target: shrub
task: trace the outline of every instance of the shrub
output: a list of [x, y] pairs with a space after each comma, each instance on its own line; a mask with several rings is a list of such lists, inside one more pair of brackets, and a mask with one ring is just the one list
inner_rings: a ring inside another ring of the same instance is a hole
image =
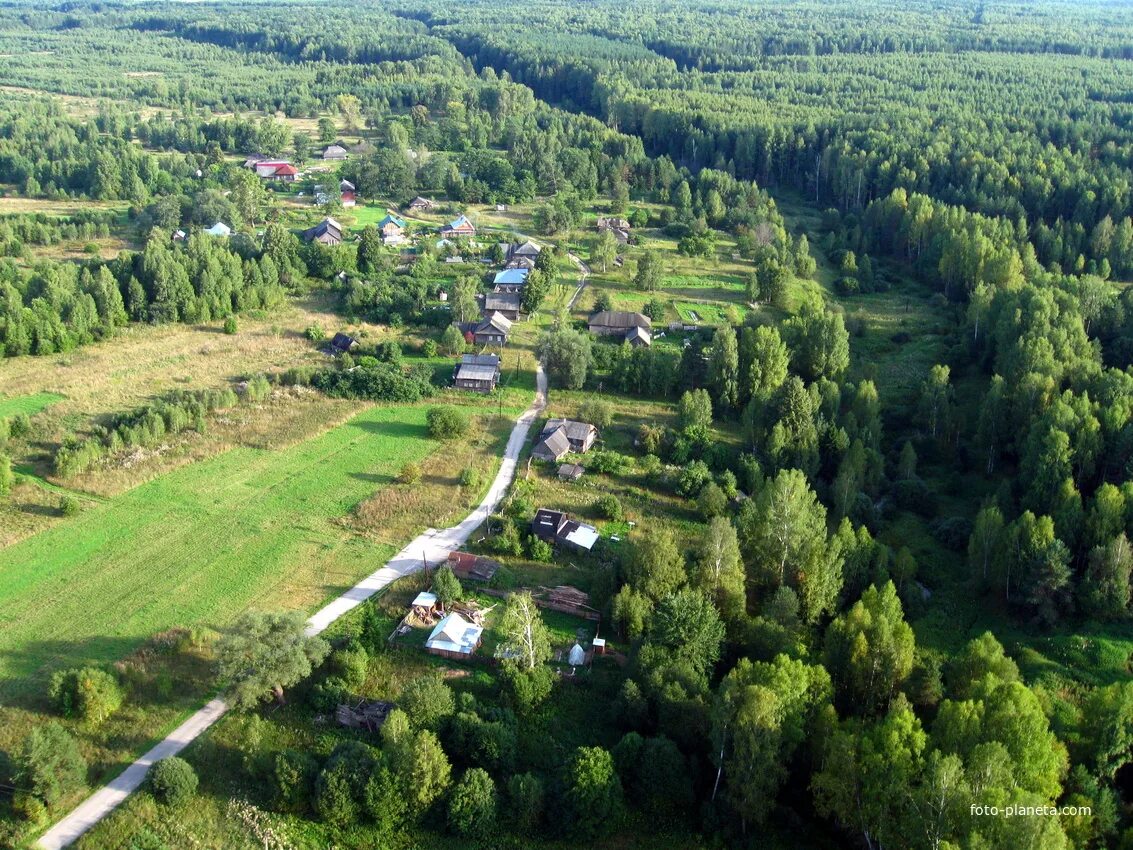
[[510, 815], [513, 828], [517, 834], [530, 836], [538, 827], [544, 811], [544, 789], [542, 781], [534, 774], [526, 773], [512, 776], [507, 785]]
[[617, 452], [606, 450], [600, 450], [591, 453], [587, 462], [587, 468], [592, 471], [605, 474], [617, 474], [625, 471], [631, 467], [631, 459]]
[[318, 765], [314, 758], [305, 752], [293, 750], [284, 750], [276, 754], [273, 767], [272, 778], [276, 807], [283, 811], [301, 813], [306, 809], [313, 792], [314, 781], [318, 771]]
[[457, 835], [484, 840], [490, 835], [495, 825], [497, 804], [495, 785], [488, 773], [479, 767], [467, 770], [454, 789], [449, 801], [448, 814], [448, 826]]
[[528, 555], [532, 560], [543, 563], [549, 563], [553, 557], [553, 548], [548, 542], [533, 536], [528, 539], [527, 544]]
[[[69, 517], [77, 515], [81, 509], [81, 504], [78, 499], [70, 495], [65, 495], [60, 498], [59, 508], [61, 515]], [[0, 461], [0, 493], [3, 493], [2, 480], [2, 461]]]
[[433, 358], [437, 356], [439, 347], [435, 340], [430, 339], [425, 341], [422, 347], [422, 355], [427, 358]]
[[369, 654], [359, 643], [353, 642], [346, 646], [336, 650], [330, 656], [331, 667], [348, 689], [358, 689], [365, 681], [367, 676], [369, 663]]
[[481, 476], [478, 470], [472, 467], [466, 467], [461, 472], [459, 480], [462, 487], [477, 488], [481, 485]]
[[447, 440], [456, 438], [466, 433], [469, 426], [467, 417], [459, 409], [452, 407], [434, 407], [427, 410], [426, 419], [429, 433], [432, 438]]
[[432, 586], [432, 591], [437, 597], [441, 604], [446, 607], [463, 597], [463, 588], [451, 568], [447, 565], [442, 565], [435, 574]]
[[120, 707], [123, 701], [123, 693], [116, 679], [104, 670], [88, 667], [58, 672], [53, 675], [49, 690], [50, 697], [62, 715], [68, 717], [76, 717], [93, 726], [104, 721]]
[[9, 422], [9, 432], [11, 438], [20, 438], [29, 436], [32, 430], [30, 418], [27, 413], [17, 413]]
[[14, 483], [14, 475], [11, 468], [11, 463], [7, 454], [0, 452], [0, 496], [4, 496], [9, 493]]
[[697, 499], [697, 506], [700, 513], [705, 520], [724, 514], [727, 508], [727, 499], [722, 488], [714, 482], [709, 482], [701, 491]]
[[613, 408], [609, 401], [598, 398], [590, 398], [580, 406], [579, 415], [581, 419], [601, 429], [609, 427], [613, 420]]
[[707, 485], [712, 482], [712, 475], [708, 466], [702, 461], [693, 461], [683, 468], [678, 475], [675, 486], [676, 494], [689, 498], [697, 497]]
[[228, 335], [235, 335], [238, 331], [238, 324], [235, 315], [230, 315], [225, 318], [223, 327], [224, 333]]
[[80, 786], [84, 779], [87, 766], [73, 737], [58, 723], [50, 722], [32, 730], [25, 739], [16, 761], [15, 781], [18, 788], [47, 806], [51, 806]]
[[420, 465], [414, 462], [410, 462], [403, 465], [398, 476], [398, 482], [404, 484], [413, 484], [418, 482], [423, 474]]
[[408, 716], [415, 727], [436, 731], [445, 719], [455, 711], [455, 701], [452, 691], [438, 675], [416, 677], [406, 685], [398, 699], [399, 706]]
[[623, 517], [623, 509], [621, 504], [617, 497], [611, 494], [604, 494], [597, 499], [594, 504], [595, 511], [602, 517], [614, 521], [620, 521]]
[[151, 793], [161, 802], [171, 806], [177, 806], [188, 800], [196, 791], [198, 784], [198, 778], [192, 766], [185, 760], [175, 756], [160, 760], [151, 768], [148, 778], [148, 782]]
[[322, 327], [314, 325], [307, 327], [304, 331], [304, 336], [310, 341], [316, 343], [322, 342], [326, 338], [326, 334]]

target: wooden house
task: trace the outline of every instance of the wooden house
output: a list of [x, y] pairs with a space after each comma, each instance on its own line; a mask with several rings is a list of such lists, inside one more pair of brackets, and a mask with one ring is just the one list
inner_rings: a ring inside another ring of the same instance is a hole
[[531, 524], [532, 533], [541, 540], [553, 543], [557, 541], [560, 533], [570, 519], [565, 512], [546, 509], [537, 509]]
[[566, 513], [547, 509], [539, 509], [536, 513], [531, 525], [532, 533], [542, 540], [581, 551], [590, 551], [600, 537], [598, 531], [594, 526], [571, 519]]
[[330, 161], [338, 161], [345, 160], [348, 156], [348, 152], [345, 147], [338, 144], [333, 144], [328, 146], [323, 150], [321, 155], [323, 160]]
[[473, 340], [477, 345], [488, 345], [501, 346], [507, 343], [512, 324], [513, 323], [499, 312], [493, 312], [481, 323], [472, 330]]
[[337, 332], [330, 342], [328, 347], [331, 353], [336, 354], [347, 353], [357, 345], [357, 341], [352, 337], [342, 332]]
[[461, 215], [456, 219], [443, 226], [440, 231], [441, 235], [447, 237], [470, 237], [475, 235], [475, 227], [466, 215]]
[[433, 201], [427, 198], [420, 196], [416, 196], [408, 205], [408, 210], [413, 211], [428, 211], [433, 209], [435, 205]]
[[456, 612], [446, 616], [435, 626], [425, 644], [426, 651], [437, 656], [456, 659], [466, 659], [472, 656], [481, 645], [483, 633], [483, 628], [467, 621]]
[[591, 316], [589, 320], [589, 329], [591, 334], [603, 336], [615, 336], [625, 339], [633, 329], [638, 328], [651, 332], [652, 323], [648, 317], [639, 313], [623, 311], [601, 311]]
[[522, 294], [514, 292], [493, 292], [485, 295], [483, 307], [484, 313], [488, 315], [497, 313], [502, 315], [510, 321], [517, 321], [521, 318]]
[[470, 553], [451, 551], [448, 556], [446, 562], [458, 579], [485, 582], [490, 581], [500, 566], [498, 562]]
[[333, 246], [341, 244], [343, 240], [343, 233], [341, 225], [334, 219], [327, 217], [320, 223], [302, 233], [302, 237], [305, 242], [317, 242], [324, 245]]
[[465, 354], [456, 368], [454, 375], [454, 385], [458, 388], [471, 390], [484, 393], [491, 392], [497, 385], [500, 377], [499, 356], [494, 354], [484, 355]]

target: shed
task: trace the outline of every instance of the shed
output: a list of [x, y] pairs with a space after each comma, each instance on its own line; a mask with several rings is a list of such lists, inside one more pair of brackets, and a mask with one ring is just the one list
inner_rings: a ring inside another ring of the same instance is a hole
[[438, 598], [434, 593], [423, 591], [417, 595], [410, 605], [411, 610], [414, 615], [424, 620], [430, 620], [438, 607]]
[[446, 562], [458, 579], [486, 582], [491, 580], [500, 566], [498, 562], [470, 553], [454, 551], [449, 553]]
[[558, 474], [559, 479], [565, 481], [576, 481], [580, 479], [584, 473], [584, 468], [578, 464], [564, 464], [559, 467]]
[[453, 658], [467, 658], [474, 654], [482, 642], [483, 628], [467, 621], [458, 614], [454, 613], [446, 616], [435, 626], [425, 644], [426, 650], [433, 654]]
[[598, 530], [593, 526], [575, 521], [569, 521], [560, 532], [559, 538], [562, 543], [578, 550], [590, 551], [596, 543], [600, 536]]
[[334, 353], [345, 353], [350, 351], [357, 343], [354, 338], [342, 332], [339, 332], [334, 335], [329, 345], [330, 350]]
[[652, 337], [650, 331], [640, 327], [633, 327], [626, 332], [625, 339], [632, 347], [647, 347], [651, 346]]

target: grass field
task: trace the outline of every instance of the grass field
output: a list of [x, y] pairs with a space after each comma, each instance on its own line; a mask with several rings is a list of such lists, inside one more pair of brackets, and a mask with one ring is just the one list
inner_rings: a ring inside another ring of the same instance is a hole
[[166, 475], [0, 552], [0, 693], [8, 695], [26, 688], [49, 667], [121, 658], [148, 635], [175, 624], [220, 624], [248, 607], [311, 608], [348, 587], [386, 560], [393, 547], [370, 544], [343, 530], [334, 522], [379, 488], [389, 484], [405, 461], [420, 461], [436, 446], [424, 429], [425, 408], [377, 407], [314, 439], [274, 453], [241, 447]]
[[29, 395], [6, 398], [0, 398], [0, 418], [7, 418], [22, 414], [29, 416], [33, 416], [57, 402], [63, 400], [64, 396], [48, 392], [42, 392]]

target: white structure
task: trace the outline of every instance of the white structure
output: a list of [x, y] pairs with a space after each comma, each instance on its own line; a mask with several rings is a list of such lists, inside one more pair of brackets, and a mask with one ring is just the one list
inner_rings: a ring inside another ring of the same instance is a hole
[[576, 642], [571, 649], [568, 656], [568, 664], [573, 667], [583, 666], [585, 660], [585, 653], [582, 647]]
[[222, 222], [217, 222], [212, 227], [207, 229], [205, 233], [211, 236], [218, 237], [227, 237], [231, 235], [231, 228]]
[[436, 605], [438, 600], [435, 594], [423, 591], [417, 595], [411, 604], [411, 607], [416, 608], [416, 607], [431, 608]]
[[563, 540], [581, 550], [590, 551], [598, 540], [600, 535], [597, 529], [593, 526], [582, 523], [578, 523], [576, 528], [571, 529], [564, 535]]
[[472, 655], [481, 641], [483, 629], [465, 620], [458, 614], [453, 613], [448, 615], [436, 625], [425, 644], [426, 649], [433, 652]]

